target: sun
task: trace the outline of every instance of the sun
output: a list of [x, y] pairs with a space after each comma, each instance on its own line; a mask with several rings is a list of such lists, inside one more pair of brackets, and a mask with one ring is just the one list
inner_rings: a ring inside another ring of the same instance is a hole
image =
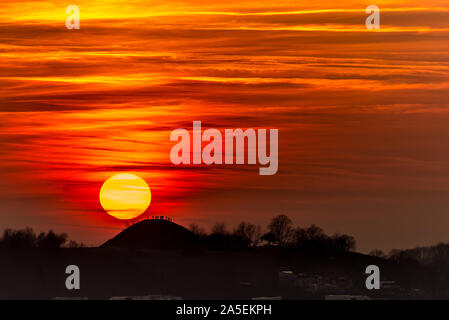
[[99, 199], [102, 206], [107, 213], [115, 218], [123, 220], [132, 219], [142, 214], [149, 207], [151, 200], [151, 192], [149, 187], [145, 180], [136, 175], [127, 173], [120, 173], [111, 177], [104, 182], [99, 194]]

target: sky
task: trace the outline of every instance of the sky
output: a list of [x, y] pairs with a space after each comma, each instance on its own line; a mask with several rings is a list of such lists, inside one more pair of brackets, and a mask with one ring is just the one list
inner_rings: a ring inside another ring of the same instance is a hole
[[[37, 231], [52, 230], [68, 233], [71, 239], [90, 245], [100, 245], [123, 229], [124, 223], [108, 215], [99, 204], [99, 191], [105, 180], [116, 173], [132, 173], [144, 178], [151, 188], [152, 200], [146, 215], [166, 215], [185, 227], [195, 222], [208, 230], [216, 221], [225, 222], [230, 229], [243, 220], [266, 226], [273, 215], [287, 214], [297, 226], [319, 225], [328, 233], [347, 233], [357, 238], [357, 251], [366, 252], [375, 249], [409, 248], [449, 241], [449, 9], [447, 1], [300, 1], [205, 1], [141, 1], [40, 1], [14, 0], [0, 2], [0, 229], [32, 227]], [[203, 128], [279, 128], [279, 169], [276, 175], [259, 176], [259, 165], [174, 166], [170, 161], [170, 133], [177, 128], [191, 129], [194, 120], [201, 120]], [[72, 3], [80, 8], [80, 30], [68, 30], [65, 25], [66, 7]], [[373, 4], [380, 8], [380, 30], [367, 30], [365, 7]]]

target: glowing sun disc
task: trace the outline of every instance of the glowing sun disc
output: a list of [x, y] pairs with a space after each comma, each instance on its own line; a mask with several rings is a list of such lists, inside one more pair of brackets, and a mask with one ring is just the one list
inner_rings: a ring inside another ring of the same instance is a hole
[[126, 220], [127, 219], [133, 219], [146, 211], [151, 201], [151, 192], [147, 183], [141, 178], [136, 175], [127, 173], [121, 173], [113, 176], [106, 180], [101, 188], [99, 195], [100, 202], [104, 210], [110, 215], [118, 219]]

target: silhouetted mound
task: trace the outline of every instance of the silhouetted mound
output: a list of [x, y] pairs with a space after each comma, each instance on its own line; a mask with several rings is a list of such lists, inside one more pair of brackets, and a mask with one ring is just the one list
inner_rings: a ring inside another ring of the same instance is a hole
[[131, 226], [123, 231], [113, 238], [104, 243], [101, 247], [137, 249], [161, 249], [166, 250], [187, 249], [195, 246], [197, 241], [196, 237], [192, 232], [181, 226], [170, 221], [164, 220], [144, 220]]

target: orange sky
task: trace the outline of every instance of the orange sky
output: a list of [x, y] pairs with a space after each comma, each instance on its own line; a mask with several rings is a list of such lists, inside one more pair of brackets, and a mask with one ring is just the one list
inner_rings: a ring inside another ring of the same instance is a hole
[[[274, 214], [285, 213], [298, 225], [318, 224], [328, 232], [344, 232], [356, 236], [359, 250], [402, 248], [449, 240], [449, 115], [448, 111], [449, 65], [449, 6], [446, 1], [313, 1], [92, 1], [19, 1], [0, 2], [0, 228], [32, 226], [38, 231], [52, 229], [69, 233], [70, 238], [90, 244], [100, 244], [123, 228], [123, 224], [104, 213], [99, 204], [98, 193], [102, 184], [109, 176], [121, 172], [135, 173], [146, 179], [152, 190], [151, 214], [169, 215], [183, 225], [195, 222], [207, 227], [216, 221], [224, 221], [231, 227], [244, 219], [265, 225]], [[177, 167], [169, 162], [170, 132], [177, 128], [191, 128], [193, 120], [202, 120], [203, 127], [224, 128], [279, 127], [279, 170], [276, 176], [258, 176], [258, 166]], [[365, 6], [377, 4], [381, 10], [381, 29], [373, 32], [365, 28]], [[65, 7], [70, 4], [76, 4], [81, 10], [81, 30], [67, 30]]]

